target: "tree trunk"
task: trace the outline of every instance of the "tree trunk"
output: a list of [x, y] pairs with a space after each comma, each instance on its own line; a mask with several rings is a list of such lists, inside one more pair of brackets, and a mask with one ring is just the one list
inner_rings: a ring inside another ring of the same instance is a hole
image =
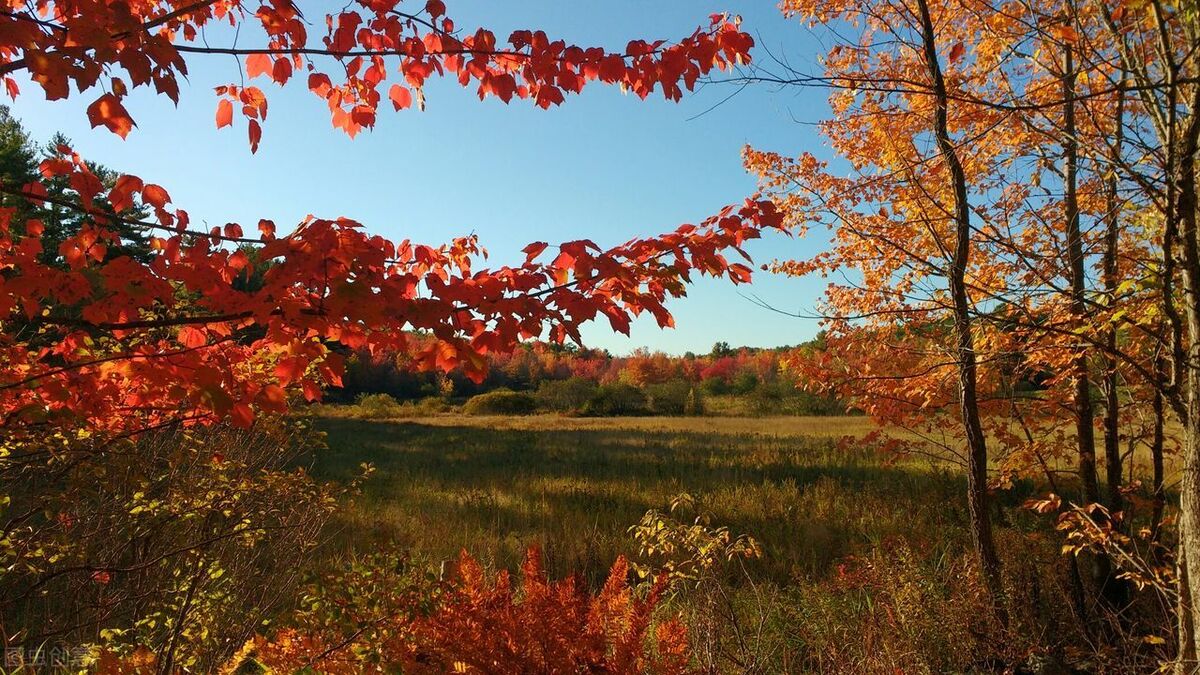
[[1185, 544], [1181, 541], [1177, 550], [1177, 566], [1179, 601], [1177, 607], [1178, 651], [1175, 667], [1175, 675], [1195, 675], [1197, 668], [1197, 654], [1195, 640], [1194, 612], [1191, 605], [1193, 594], [1189, 576]]
[[[1200, 556], [1194, 553], [1200, 549], [1200, 243], [1197, 225], [1196, 164], [1197, 149], [1200, 144], [1200, 120], [1194, 112], [1182, 130], [1174, 180], [1176, 187], [1175, 205], [1179, 224], [1179, 243], [1182, 250], [1182, 271], [1187, 334], [1188, 338], [1183, 367], [1187, 389], [1182, 418], [1185, 424], [1185, 438], [1183, 446], [1183, 467], [1180, 483], [1179, 545], [1180, 554], [1180, 664], [1181, 672], [1194, 672], [1196, 668], [1196, 655], [1200, 653], [1200, 634], [1196, 633], [1197, 609], [1200, 605], [1200, 591], [1195, 582], [1200, 576]], [[1200, 111], [1200, 88], [1195, 88], [1190, 105], [1193, 111]]]
[[[1106, 353], [1104, 361], [1104, 393], [1105, 397], [1104, 438], [1108, 508], [1114, 514], [1124, 509], [1120, 486], [1122, 475], [1122, 466], [1119, 442], [1119, 419], [1120, 405], [1118, 393], [1117, 346], [1117, 332], [1115, 326], [1110, 325], [1105, 334]], [[1124, 93], [1119, 91], [1116, 106], [1114, 139], [1111, 152], [1114, 159], [1106, 182], [1105, 243], [1102, 262], [1105, 293], [1110, 307], [1115, 303], [1119, 281], [1118, 274], [1118, 238], [1120, 222], [1120, 206], [1119, 185], [1116, 169], [1123, 150]], [[1123, 77], [1119, 84], [1125, 85]]]
[[[1086, 316], [1086, 278], [1077, 191], [1078, 157], [1078, 144], [1075, 120], [1075, 73], [1072, 47], [1068, 44], [1064, 51], [1064, 70], [1062, 78], [1062, 88], [1064, 104], [1064, 215], [1066, 228], [1070, 287], [1070, 307], [1073, 316], [1078, 323]], [[1072, 400], [1076, 421], [1078, 452], [1077, 471], [1081, 486], [1083, 502], [1088, 504], [1101, 502], [1096, 465], [1094, 419], [1087, 352], [1081, 349], [1072, 362], [1074, 390]]]
[[[1191, 635], [1190, 644], [1180, 644], [1181, 654], [1190, 653], [1194, 655], [1200, 652], [1200, 636], [1195, 632], [1196, 608], [1200, 606], [1200, 591], [1193, 582], [1200, 577], [1200, 556], [1193, 553], [1200, 550], [1200, 258], [1197, 254], [1195, 223], [1196, 218], [1194, 213], [1189, 217], [1185, 215], [1181, 235], [1184, 245], [1184, 284], [1188, 334], [1190, 339], [1186, 352], [1186, 428], [1183, 449], [1183, 466], [1180, 484], [1179, 544], [1181, 551], [1187, 551], [1181, 571], [1191, 583], [1184, 586], [1181, 582], [1181, 593], [1185, 588], [1187, 597], [1181, 600], [1181, 610], [1185, 613], [1179, 617], [1181, 631], [1186, 627]], [[1186, 201], [1180, 194], [1181, 205]]]
[[[1161, 525], [1166, 503], [1164, 460], [1165, 428], [1165, 417], [1166, 409], [1164, 397], [1160, 388], [1155, 387], [1152, 402], [1152, 409], [1154, 417], [1152, 437], [1150, 446], [1152, 467], [1153, 507], [1151, 517], [1152, 542], [1160, 542]], [[1165, 360], [1160, 353], [1155, 360], [1155, 372], [1165, 381], [1167, 377]]]
[[935, 99], [934, 131], [940, 154], [950, 173], [953, 199], [954, 245], [948, 277], [952, 299], [956, 342], [960, 408], [967, 444], [968, 484], [968, 507], [973, 543], [982, 574], [998, 618], [1003, 623], [1007, 622], [1002, 599], [1000, 562], [995, 549], [988, 505], [986, 440], [979, 411], [977, 391], [977, 361], [973, 339], [971, 306], [965, 279], [971, 251], [971, 229], [966, 176], [948, 130], [948, 95], [938, 57], [934, 27], [926, 0], [917, 0], [920, 16], [924, 55]]
[[[1073, 47], [1068, 43], [1064, 48], [1062, 87], [1064, 106], [1064, 204], [1069, 264], [1071, 312], [1077, 326], [1081, 326], [1088, 313], [1086, 299], [1088, 289], [1078, 201], [1078, 169], [1079, 163], [1075, 105], [1077, 73], [1075, 69]], [[1101, 503], [1095, 451], [1096, 442], [1088, 351], [1080, 349], [1073, 360], [1074, 380], [1073, 405], [1076, 421], [1078, 453], [1078, 472], [1084, 504]], [[1110, 354], [1107, 359], [1105, 386], [1106, 405], [1104, 442], [1105, 446], [1107, 493], [1106, 505], [1114, 517], [1121, 508], [1120, 488], [1123, 476], [1118, 434], [1118, 406], [1115, 362]], [[1107, 609], [1120, 618], [1128, 601], [1128, 586], [1117, 577], [1110, 559], [1104, 555], [1087, 555], [1087, 565], [1093, 583]], [[1116, 267], [1117, 187], [1114, 177], [1106, 183], [1106, 205], [1111, 209], [1106, 215], [1106, 246], [1103, 254], [1104, 280], [1110, 298], [1116, 291]], [[1111, 347], [1116, 347], [1115, 329], [1110, 327], [1104, 337]], [[1118, 127], [1120, 123], [1120, 107], [1118, 107]], [[1072, 21], [1073, 13], [1066, 20]]]

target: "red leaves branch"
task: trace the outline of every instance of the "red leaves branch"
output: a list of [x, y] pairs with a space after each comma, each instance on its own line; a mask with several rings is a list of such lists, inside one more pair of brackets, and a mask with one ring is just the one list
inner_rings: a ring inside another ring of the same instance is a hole
[[[92, 427], [121, 431], [171, 416], [198, 412], [248, 425], [260, 410], [283, 410], [279, 387], [294, 389], [310, 399], [320, 396], [320, 386], [340, 383], [340, 359], [334, 347], [399, 350], [417, 333], [431, 336], [415, 360], [419, 368], [449, 370], [460, 367], [475, 378], [484, 376], [486, 354], [510, 352], [527, 339], [580, 340], [579, 327], [603, 316], [615, 330], [627, 331], [632, 317], [647, 311], [664, 327], [672, 323], [665, 301], [682, 294], [693, 273], [724, 276], [737, 283], [749, 280], [749, 269], [724, 257], [767, 228], [782, 228], [781, 218], [769, 202], [747, 201], [698, 225], [604, 249], [586, 240], [561, 243], [553, 260], [543, 261], [546, 243], [530, 245], [523, 264], [476, 270], [474, 263], [482, 251], [472, 236], [436, 248], [369, 235], [353, 220], [307, 219], [286, 237], [276, 237], [269, 222], [261, 238], [248, 238], [236, 223], [204, 233], [186, 230], [187, 213], [172, 209], [165, 189], [125, 175], [106, 193], [82, 159], [67, 150], [63, 159], [42, 165], [47, 178], [64, 176], [77, 188], [78, 202], [59, 200], [89, 215], [89, 223], [59, 248], [66, 267], [45, 260], [38, 229], [13, 222], [15, 208], [0, 211], [0, 321], [37, 328], [37, 347], [6, 330], [0, 338], [4, 382], [0, 382], [0, 414], [13, 421], [13, 429], [61, 414]], [[92, 205], [101, 199], [128, 205], [135, 193], [155, 211], [155, 222], [122, 221], [156, 229], [161, 235], [150, 239], [155, 254], [149, 262], [92, 253], [98, 242], [118, 243], [114, 218]], [[27, 185], [19, 193], [48, 200], [43, 191]]]
[[[454, 77], [464, 86], [474, 86], [480, 98], [526, 99], [545, 109], [557, 105], [592, 81], [617, 85], [643, 98], [659, 88], [667, 99], [677, 100], [709, 71], [748, 61], [753, 39], [726, 15], [713, 15], [708, 26], [675, 43], [630, 41], [623, 52], [569, 45], [540, 31], [515, 31], [503, 42], [485, 28], [466, 35], [457, 31], [442, 2], [427, 2], [421, 11], [404, 11], [404, 0], [360, 0], [358, 7], [325, 16], [326, 33], [318, 44], [311, 40], [301, 9], [289, 0], [265, 3], [252, 13], [237, 0], [205, 0], [184, 5], [165, 0], [133, 4], [111, 0], [83, 5], [62, 1], [41, 3], [46, 20], [26, 11], [0, 14], [0, 70], [13, 97], [19, 93], [9, 74], [24, 68], [51, 100], [69, 97], [71, 83], [81, 92], [106, 84], [107, 90], [87, 108], [90, 122], [125, 137], [135, 124], [122, 102], [129, 87], [150, 86], [177, 102], [179, 76], [188, 74], [184, 55], [222, 54], [243, 57], [246, 77], [266, 77], [282, 86], [301, 70], [308, 71], [307, 86], [329, 106], [332, 124], [352, 136], [374, 125], [383, 87], [396, 110], [423, 104], [423, 86], [430, 77]], [[257, 149], [267, 111], [266, 98], [260, 88], [230, 85], [218, 87], [217, 127], [230, 126], [238, 109], [247, 120], [251, 149]], [[251, 23], [261, 32], [265, 45], [246, 48], [194, 44], [201, 30], [220, 21], [239, 28]], [[317, 67], [322, 57], [338, 62], [328, 73]]]

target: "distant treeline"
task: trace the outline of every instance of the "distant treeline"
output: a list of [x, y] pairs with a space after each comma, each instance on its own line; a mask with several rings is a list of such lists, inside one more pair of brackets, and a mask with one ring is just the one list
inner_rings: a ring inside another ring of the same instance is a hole
[[410, 366], [408, 354], [348, 354], [342, 388], [330, 391], [326, 401], [389, 407], [389, 400], [410, 406], [421, 400], [423, 410], [436, 411], [442, 404], [462, 404], [464, 412], [476, 414], [524, 414], [541, 411], [583, 415], [693, 415], [731, 413], [744, 414], [823, 415], [847, 414], [846, 406], [835, 398], [808, 390], [785, 365], [788, 355], [824, 348], [821, 337], [801, 345], [768, 349], [733, 347], [718, 341], [708, 354], [687, 353], [679, 357], [640, 349], [629, 356], [614, 356], [606, 351], [532, 342], [514, 354], [489, 357], [488, 377], [478, 384], [458, 370], [445, 374], [422, 372]]

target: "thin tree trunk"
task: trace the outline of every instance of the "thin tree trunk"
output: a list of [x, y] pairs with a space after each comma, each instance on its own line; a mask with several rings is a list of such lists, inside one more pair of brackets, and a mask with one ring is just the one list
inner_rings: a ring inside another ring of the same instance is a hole
[[[1064, 200], [1070, 276], [1071, 312], [1079, 326], [1087, 315], [1086, 296], [1088, 289], [1078, 201], [1078, 143], [1075, 106], [1077, 73], [1075, 68], [1073, 47], [1069, 43], [1064, 46], [1064, 67], [1062, 81], [1064, 108]], [[1075, 411], [1078, 449], [1078, 471], [1085, 504], [1101, 502], [1095, 451], [1096, 442], [1088, 351], [1081, 349], [1073, 360], [1074, 378], [1073, 406]], [[1106, 406], [1104, 443], [1105, 447], [1107, 494], [1106, 505], [1114, 516], [1121, 508], [1120, 488], [1123, 478], [1118, 432], [1118, 401], [1115, 363], [1110, 355], [1106, 362], [1105, 385]], [[1111, 560], [1106, 555], [1089, 555], [1087, 561], [1092, 580], [1105, 606], [1119, 617], [1128, 601], [1127, 585], [1116, 576]], [[1116, 291], [1117, 187], [1115, 176], [1107, 182], [1106, 246], [1103, 255], [1103, 273], [1106, 290], [1112, 297]], [[1104, 339], [1115, 349], [1116, 343], [1115, 329], [1110, 326]], [[1071, 10], [1066, 20], [1073, 21], [1073, 7], [1068, 3]]]
[[954, 309], [954, 329], [956, 334], [960, 408], [967, 443], [968, 485], [968, 507], [973, 543], [982, 574], [998, 618], [1003, 623], [1007, 623], [1002, 597], [1000, 562], [995, 548], [988, 504], [987, 481], [987, 448], [978, 405], [977, 388], [977, 358], [974, 348], [971, 307], [965, 280], [971, 249], [970, 215], [966, 177], [948, 129], [948, 95], [937, 53], [936, 38], [927, 0], [917, 0], [920, 16], [924, 55], [935, 98], [934, 130], [939, 152], [949, 171], [954, 199], [953, 212], [955, 239], [949, 274], [949, 283]]
[[[1062, 81], [1063, 109], [1064, 216], [1067, 245], [1070, 289], [1070, 307], [1077, 329], [1082, 329], [1082, 323], [1087, 313], [1086, 302], [1087, 284], [1078, 200], [1078, 143], [1075, 113], [1076, 77], [1073, 49], [1069, 43], [1064, 48]], [[1084, 504], [1101, 503], [1095, 448], [1096, 443], [1088, 352], [1080, 347], [1072, 361], [1073, 390], [1071, 402], [1075, 418], [1077, 439], [1077, 472]], [[1084, 565], [1090, 581], [1110, 609], [1118, 609], [1122, 600], [1113, 585], [1112, 566], [1105, 555], [1085, 555]], [[1119, 461], [1115, 466], [1118, 470], [1116, 485], [1120, 483]]]
[[[1101, 12], [1122, 53], [1122, 66], [1140, 84], [1155, 82], [1154, 89], [1140, 88], [1137, 95], [1151, 118], [1164, 161], [1164, 190], [1158, 195], [1163, 219], [1162, 267], [1160, 301], [1169, 326], [1170, 377], [1154, 383], [1163, 403], [1176, 413], [1185, 430], [1182, 452], [1183, 468], [1179, 483], [1180, 509], [1178, 527], [1177, 571], [1179, 599], [1176, 617], [1179, 641], [1175, 673], [1195, 673], [1200, 636], [1196, 630], [1200, 593], [1195, 584], [1200, 575], [1200, 485], [1200, 388], [1200, 243], [1197, 239], [1196, 155], [1200, 136], [1200, 87], [1181, 85], [1181, 77], [1193, 78], [1200, 75], [1195, 56], [1200, 52], [1200, 21], [1195, 13], [1169, 11], [1161, 0], [1149, 0], [1146, 15], [1153, 18], [1158, 40], [1153, 56], [1141, 54], [1130, 48], [1120, 21], [1105, 10]], [[1182, 277], [1184, 312], [1178, 311], [1175, 290], [1176, 272]], [[1174, 30], [1170, 23], [1173, 16], [1183, 30]], [[1181, 64], [1192, 64], [1186, 71]]]
[[[1108, 507], [1114, 514], [1124, 509], [1120, 486], [1122, 475], [1122, 464], [1119, 443], [1119, 416], [1120, 410], [1117, 362], [1115, 355], [1117, 346], [1117, 332], [1115, 326], [1110, 326], [1106, 332], [1105, 339], [1107, 350], [1104, 361], [1104, 391], [1105, 397], [1104, 438]], [[1103, 255], [1103, 282], [1110, 307], [1115, 303], [1119, 281], [1118, 274], [1118, 239], [1120, 219], [1119, 183], [1116, 170], [1119, 162], [1113, 160], [1106, 183], [1105, 245]], [[1124, 115], [1124, 92], [1117, 92], [1114, 139], [1112, 151], [1115, 160], [1119, 160], [1122, 151]], [[1122, 77], [1121, 86], [1125, 83]]]
[[[1152, 541], [1156, 543], [1160, 541], [1161, 524], [1166, 504], [1165, 484], [1164, 480], [1165, 406], [1164, 396], [1160, 388], [1155, 387], [1152, 400], [1152, 411], [1154, 416], [1152, 436], [1150, 447], [1151, 452], [1153, 504], [1151, 522]], [[1164, 380], [1167, 376], [1165, 360], [1160, 352], [1155, 359], [1155, 370]]]
[[[1064, 104], [1064, 200], [1070, 284], [1070, 305], [1073, 316], [1080, 321], [1086, 314], [1086, 278], [1077, 191], [1078, 159], [1078, 145], [1075, 117], [1075, 72], [1072, 47], [1068, 44], [1064, 51], [1064, 71], [1061, 79]], [[1072, 362], [1074, 390], [1072, 400], [1076, 421], [1078, 451], [1077, 470], [1085, 505], [1101, 502], [1096, 465], [1094, 419], [1087, 351], [1080, 350]]]

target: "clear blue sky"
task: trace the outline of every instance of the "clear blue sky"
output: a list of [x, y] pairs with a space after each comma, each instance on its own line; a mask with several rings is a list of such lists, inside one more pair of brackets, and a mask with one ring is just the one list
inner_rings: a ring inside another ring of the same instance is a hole
[[[26, 81], [12, 110], [39, 141], [62, 130], [85, 157], [162, 184], [196, 222], [252, 224], [266, 216], [283, 228], [310, 213], [324, 217], [347, 216], [390, 238], [439, 243], [453, 236], [477, 231], [496, 263], [515, 262], [526, 242], [592, 238], [603, 246], [697, 221], [752, 193], [755, 181], [742, 170], [739, 153], [744, 144], [794, 154], [807, 150], [825, 154], [824, 144], [810, 124], [826, 116], [825, 92], [750, 88], [704, 114], [734, 91], [731, 85], [709, 86], [676, 104], [653, 98], [645, 102], [599, 85], [554, 110], [542, 111], [525, 102], [479, 101], [474, 93], [448, 81], [433, 81], [427, 88], [427, 111], [382, 112], [376, 128], [352, 140], [330, 126], [326, 107], [296, 77], [284, 90], [260, 80], [271, 104], [259, 153], [249, 153], [244, 123], [217, 131], [213, 122], [216, 99], [210, 87], [240, 80], [234, 57], [193, 57], [178, 107], [150, 92], [135, 92], [126, 104], [139, 125], [126, 140], [89, 127], [84, 110], [95, 94], [47, 104], [38, 87]], [[459, 28], [489, 27], [503, 38], [515, 28], [539, 28], [573, 43], [621, 48], [629, 38], [679, 38], [705, 23], [710, 12], [728, 11], [743, 15], [745, 28], [758, 38], [757, 59], [769, 58], [762, 47], [809, 65], [821, 48], [801, 22], [784, 19], [770, 0], [613, 0], [602, 2], [456, 0], [446, 3]], [[676, 353], [707, 351], [716, 340], [753, 347], [792, 344], [812, 337], [817, 327], [814, 321], [788, 317], [757, 306], [742, 295], [751, 292], [781, 310], [804, 311], [813, 308], [825, 281], [776, 278], [759, 272], [752, 286], [737, 288], [723, 281], [703, 280], [672, 306], [678, 327], [661, 332], [649, 318], [636, 322], [630, 338], [613, 334], [604, 321], [585, 332], [586, 343], [622, 354], [640, 346]], [[748, 248], [758, 262], [810, 254], [824, 244], [820, 236], [803, 242], [774, 236]], [[209, 33], [210, 45], [227, 44], [229, 40]], [[243, 32], [240, 45], [254, 42]]]

